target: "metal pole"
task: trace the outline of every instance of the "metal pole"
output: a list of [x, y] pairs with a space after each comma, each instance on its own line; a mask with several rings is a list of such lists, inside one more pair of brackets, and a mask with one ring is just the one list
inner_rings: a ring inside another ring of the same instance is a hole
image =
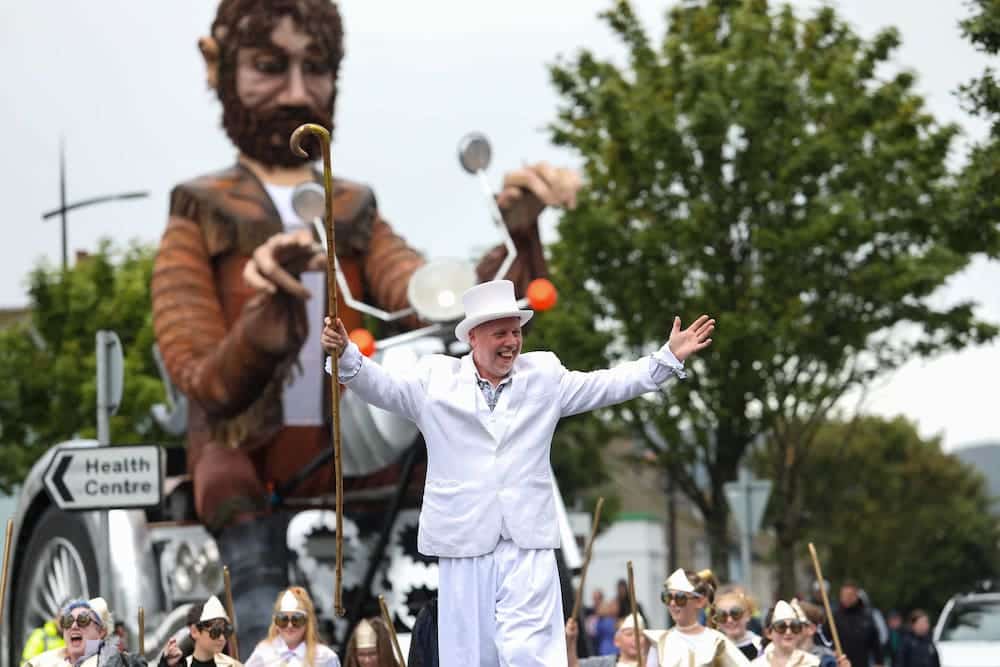
[[677, 548], [678, 544], [677, 531], [677, 522], [676, 501], [673, 476], [668, 472], [667, 475], [667, 505], [668, 537], [668, 572], [675, 572], [678, 568], [678, 559]]
[[97, 389], [97, 438], [100, 445], [104, 446], [110, 444], [110, 424], [109, 420], [111, 383], [109, 375], [108, 350], [109, 341], [104, 330], [97, 332], [96, 339]]
[[62, 269], [65, 273], [68, 267], [67, 214], [66, 189], [64, 140], [60, 138], [60, 209], [61, 231], [61, 247]]
[[741, 561], [743, 572], [744, 584], [748, 592], [752, 592], [752, 541], [752, 535], [750, 521], [752, 515], [752, 489], [749, 474], [746, 469], [741, 469], [740, 474], [740, 480], [744, 496], [745, 508], [747, 518], [745, 527], [741, 532]]

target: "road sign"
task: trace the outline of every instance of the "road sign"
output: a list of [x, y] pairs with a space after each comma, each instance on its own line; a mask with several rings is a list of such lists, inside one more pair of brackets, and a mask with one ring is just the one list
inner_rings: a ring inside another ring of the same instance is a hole
[[738, 481], [724, 484], [724, 490], [731, 511], [735, 520], [743, 533], [753, 534], [758, 531], [766, 508], [773, 483], [767, 480], [750, 479], [744, 472]]
[[735, 520], [740, 527], [741, 557], [741, 566], [740, 579], [747, 588], [752, 590], [752, 537], [759, 529], [769, 497], [772, 485], [771, 481], [754, 479], [746, 469], [741, 469], [738, 481], [724, 484], [724, 491], [731, 511]]
[[102, 447], [66, 448], [57, 450], [44, 474], [44, 485], [49, 495], [61, 510], [123, 509], [156, 506], [160, 504], [162, 496], [161, 448], [155, 445]]

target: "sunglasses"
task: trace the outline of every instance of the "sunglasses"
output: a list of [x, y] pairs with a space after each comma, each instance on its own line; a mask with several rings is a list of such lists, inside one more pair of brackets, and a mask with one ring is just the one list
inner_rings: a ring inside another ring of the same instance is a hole
[[717, 623], [725, 623], [729, 619], [736, 621], [740, 620], [746, 611], [740, 607], [734, 607], [728, 610], [724, 609], [718, 609], [714, 617]]
[[73, 616], [72, 614], [65, 614], [60, 620], [60, 625], [62, 629], [67, 630], [71, 628], [75, 622], [80, 629], [83, 629], [87, 627], [92, 623], [99, 623], [88, 613], [82, 613], [77, 616]]
[[663, 591], [661, 594], [661, 599], [664, 604], [668, 605], [672, 603], [679, 607], [685, 607], [688, 601], [700, 597], [700, 595], [681, 592], [676, 593], [667, 591]]
[[227, 639], [233, 635], [234, 630], [232, 625], [228, 623], [218, 623], [214, 624], [203, 624], [196, 626], [201, 632], [207, 632], [210, 638], [214, 640], [222, 636], [223, 636]]
[[274, 624], [279, 628], [285, 629], [290, 623], [293, 628], [301, 628], [305, 626], [307, 621], [306, 615], [301, 613], [294, 613], [290, 614], [280, 613], [274, 615], [273, 620]]
[[803, 629], [803, 623], [796, 621], [789, 622], [783, 621], [778, 621], [780, 622], [773, 623], [771, 627], [772, 631], [781, 634], [785, 634], [789, 632], [796, 635], [801, 633]]

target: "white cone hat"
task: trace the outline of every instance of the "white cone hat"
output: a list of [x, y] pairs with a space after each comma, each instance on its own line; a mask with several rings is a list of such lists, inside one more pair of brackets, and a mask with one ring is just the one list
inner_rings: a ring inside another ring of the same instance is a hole
[[771, 620], [771, 624], [781, 621], [798, 621], [800, 620], [792, 606], [787, 602], [783, 600], [779, 600], [775, 605]]
[[280, 598], [280, 602], [279, 611], [287, 613], [297, 611], [301, 611], [298, 600], [290, 590], [286, 590]]
[[669, 590], [690, 593], [696, 593], [686, 573], [683, 569], [678, 569], [672, 573], [665, 583], [665, 587]]
[[203, 622], [221, 618], [230, 621], [225, 609], [219, 599], [215, 596], [211, 596], [205, 603], [199, 621]]

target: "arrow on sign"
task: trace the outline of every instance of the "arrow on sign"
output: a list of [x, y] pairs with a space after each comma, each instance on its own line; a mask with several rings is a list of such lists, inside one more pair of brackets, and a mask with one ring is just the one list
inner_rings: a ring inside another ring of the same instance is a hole
[[74, 498], [65, 484], [64, 477], [68, 469], [73, 457], [67, 454], [59, 463], [52, 476], [53, 483], [57, 491], [62, 498], [63, 502], [69, 503], [73, 502]]

